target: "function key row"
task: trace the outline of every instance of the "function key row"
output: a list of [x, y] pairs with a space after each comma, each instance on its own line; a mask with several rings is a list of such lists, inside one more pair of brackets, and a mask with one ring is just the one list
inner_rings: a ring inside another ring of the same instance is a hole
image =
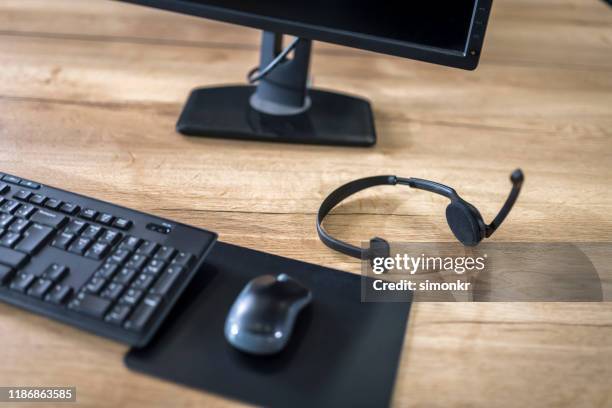
[[131, 227], [132, 223], [131, 221], [123, 218], [117, 217], [107, 213], [99, 212], [90, 208], [86, 208], [80, 212], [79, 217], [87, 220], [94, 221], [107, 226], [112, 226], [119, 229], [127, 230]]
[[[78, 205], [68, 202], [64, 202], [55, 198], [47, 197], [41, 194], [31, 192], [27, 190], [21, 189], [12, 196], [16, 200], [33, 204], [73, 216], [78, 214], [80, 218], [99, 223], [103, 225], [110, 226], [123, 230], [128, 230], [132, 225], [132, 221], [120, 217], [116, 217], [111, 214], [101, 212], [88, 208], [81, 209]], [[14, 200], [7, 200], [14, 203]]]
[[3, 175], [0, 179], [5, 182], [8, 183], [25, 187], [33, 189], [38, 189], [41, 187], [40, 184], [29, 180], [19, 178], [14, 176], [8, 175]]
[[79, 206], [73, 203], [67, 202], [63, 202], [54, 198], [50, 198], [38, 193], [33, 193], [27, 190], [20, 189], [13, 196], [14, 199], [25, 203], [29, 203], [44, 207], [54, 211], [58, 211], [70, 215], [75, 215], [79, 210]]

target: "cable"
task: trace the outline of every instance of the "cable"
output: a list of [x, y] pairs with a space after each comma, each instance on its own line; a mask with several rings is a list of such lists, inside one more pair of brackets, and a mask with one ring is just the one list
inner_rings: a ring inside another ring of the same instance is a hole
[[260, 68], [256, 67], [249, 71], [247, 78], [248, 82], [252, 84], [259, 81], [267, 76], [271, 72], [286, 58], [289, 53], [295, 49], [302, 38], [296, 37], [292, 42], [267, 65], [264, 69], [260, 70]]

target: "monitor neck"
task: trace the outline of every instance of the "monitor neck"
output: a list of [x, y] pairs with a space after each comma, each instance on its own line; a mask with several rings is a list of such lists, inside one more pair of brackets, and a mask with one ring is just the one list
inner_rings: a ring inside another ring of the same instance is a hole
[[[267, 75], [259, 81], [256, 91], [252, 96], [250, 100], [251, 107], [260, 112], [275, 115], [293, 115], [301, 113], [309, 109], [311, 103], [307, 93], [308, 79], [312, 41], [303, 39], [299, 41], [291, 57], [281, 62]], [[262, 39], [260, 62], [260, 70], [265, 69], [281, 52], [283, 48], [283, 34], [264, 31]]]

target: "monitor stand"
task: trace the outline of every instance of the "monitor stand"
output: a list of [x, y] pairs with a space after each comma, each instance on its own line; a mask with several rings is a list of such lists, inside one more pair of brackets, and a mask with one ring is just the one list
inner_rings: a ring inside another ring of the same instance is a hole
[[[185, 135], [289, 143], [349, 146], [373, 146], [376, 142], [374, 121], [370, 103], [364, 99], [332, 92], [308, 88], [308, 75], [312, 41], [304, 39], [298, 42], [292, 57], [282, 62], [255, 86], [247, 85], [199, 88], [192, 91], [177, 123], [177, 131]], [[282, 51], [282, 35], [264, 31], [261, 52], [260, 70], [264, 68]]]

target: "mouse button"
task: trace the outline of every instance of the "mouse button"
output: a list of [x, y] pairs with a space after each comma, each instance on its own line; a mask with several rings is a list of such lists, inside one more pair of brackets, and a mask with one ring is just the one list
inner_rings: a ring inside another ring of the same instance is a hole
[[241, 319], [250, 321], [271, 320], [275, 319], [277, 320], [281, 320], [289, 306], [290, 302], [287, 302], [285, 297], [279, 298], [272, 296], [257, 296], [250, 299], [248, 303], [240, 306], [241, 310], [240, 317]]
[[244, 294], [240, 296], [232, 307], [231, 313], [235, 319], [241, 319], [250, 314], [256, 305], [255, 298], [252, 296]]
[[263, 275], [255, 278], [251, 280], [247, 286], [252, 290], [259, 290], [267, 288], [275, 284], [276, 282], [276, 277], [273, 275]]
[[295, 281], [286, 281], [275, 285], [274, 294], [283, 298], [290, 301], [299, 299], [307, 297], [311, 291], [309, 289], [300, 284]]

